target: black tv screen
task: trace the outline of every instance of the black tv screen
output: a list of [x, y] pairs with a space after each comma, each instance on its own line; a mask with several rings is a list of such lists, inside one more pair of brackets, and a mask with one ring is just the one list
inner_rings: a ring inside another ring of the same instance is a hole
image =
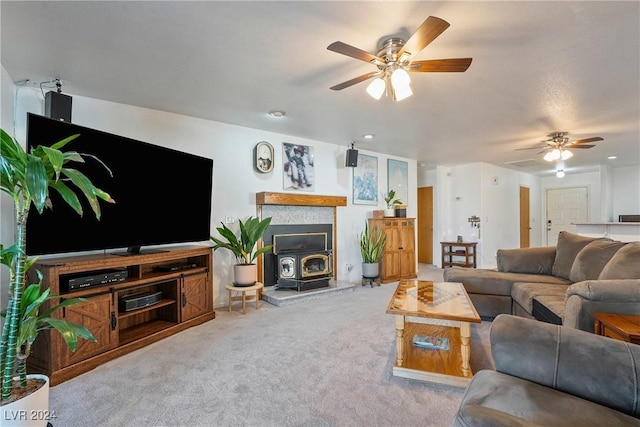
[[27, 253], [31, 255], [54, 254], [71, 252], [125, 248], [131, 253], [136, 253], [143, 246], [209, 241], [212, 198], [213, 160], [203, 157], [60, 121], [30, 113], [27, 120], [27, 150], [42, 145], [48, 146], [75, 133], [81, 135], [65, 146], [63, 150], [91, 154], [97, 157], [111, 169], [113, 177], [95, 160], [86, 157], [85, 163], [69, 163], [65, 166], [81, 170], [97, 187], [109, 193], [115, 201], [113, 205], [100, 200], [102, 215], [98, 221], [82, 195], [84, 213], [82, 218], [60, 198], [55, 191], [50, 192], [52, 207], [40, 215], [34, 208], [30, 211], [27, 223]]

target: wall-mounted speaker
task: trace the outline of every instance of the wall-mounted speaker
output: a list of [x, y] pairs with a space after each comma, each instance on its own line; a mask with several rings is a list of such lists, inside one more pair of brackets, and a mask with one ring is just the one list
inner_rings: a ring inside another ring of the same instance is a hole
[[358, 155], [358, 150], [356, 149], [351, 148], [346, 151], [346, 161], [345, 166], [348, 167], [357, 167]]
[[72, 101], [72, 97], [64, 94], [53, 91], [49, 91], [45, 96], [45, 116], [51, 118], [69, 123], [71, 123]]

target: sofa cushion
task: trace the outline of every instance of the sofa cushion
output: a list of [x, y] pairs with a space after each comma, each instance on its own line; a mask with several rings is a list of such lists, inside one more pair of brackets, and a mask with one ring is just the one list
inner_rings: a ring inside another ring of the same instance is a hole
[[615, 279], [640, 279], [640, 242], [631, 242], [626, 244], [615, 253], [602, 270], [598, 278], [602, 280]]
[[602, 270], [608, 262], [626, 243], [613, 241], [594, 240], [586, 245], [584, 248], [579, 251], [574, 261], [570, 272], [569, 279], [573, 282], [579, 282], [585, 280], [594, 280], [598, 278]]
[[538, 274], [551, 275], [555, 257], [556, 247], [536, 247], [534, 248], [502, 249], [497, 250], [497, 267], [499, 271], [517, 273]]
[[558, 298], [563, 304], [566, 292], [569, 285], [568, 283], [562, 284], [556, 284], [532, 282], [517, 282], [513, 284], [511, 295], [513, 299], [529, 313], [531, 314], [533, 310], [533, 299], [542, 296], [547, 296], [549, 295]]
[[586, 245], [595, 240], [606, 240], [611, 241], [611, 239], [586, 237], [575, 234], [565, 231], [561, 231], [558, 236], [555, 259], [552, 270], [552, 275], [566, 279], [570, 279], [570, 274], [573, 263], [577, 255]]
[[543, 283], [570, 284], [568, 280], [548, 275], [530, 274], [502, 272], [485, 269], [459, 268], [448, 268], [444, 270], [444, 280], [450, 282], [462, 282], [468, 294], [477, 294], [500, 295], [511, 296], [511, 289], [514, 282], [534, 282]]

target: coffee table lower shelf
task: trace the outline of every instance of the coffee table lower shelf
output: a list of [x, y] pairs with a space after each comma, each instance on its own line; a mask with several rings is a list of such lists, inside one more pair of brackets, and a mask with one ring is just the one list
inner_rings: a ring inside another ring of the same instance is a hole
[[[460, 327], [416, 323], [404, 320], [404, 316], [397, 316], [397, 327], [400, 322], [404, 325], [403, 329], [397, 328], [397, 351], [402, 351], [402, 359], [396, 358], [393, 368], [393, 376], [463, 387], [467, 386], [473, 375], [470, 367], [465, 371], [463, 367], [462, 342]], [[418, 334], [449, 339], [450, 349], [446, 350], [429, 349], [413, 346], [413, 337]], [[469, 324], [465, 322], [458, 322], [462, 328], [469, 328]]]

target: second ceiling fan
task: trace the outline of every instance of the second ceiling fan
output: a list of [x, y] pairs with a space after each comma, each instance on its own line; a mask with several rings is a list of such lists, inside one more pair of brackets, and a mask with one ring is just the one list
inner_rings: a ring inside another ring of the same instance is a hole
[[601, 137], [593, 137], [571, 141], [569, 141], [568, 132], [554, 132], [547, 135], [549, 139], [542, 141], [545, 145], [527, 148], [516, 149], [516, 151], [534, 149], [543, 149], [537, 154], [546, 153], [544, 159], [548, 161], [561, 160], [559, 159], [566, 160], [574, 155], [567, 149], [587, 149], [596, 146], [586, 143], [601, 141], [605, 140]]
[[331, 87], [332, 90], [341, 90], [361, 82], [374, 78], [367, 88], [367, 92], [373, 97], [378, 99], [388, 90], [396, 101], [404, 99], [412, 94], [409, 73], [428, 72], [465, 72], [471, 63], [473, 58], [460, 58], [412, 61], [411, 57], [417, 54], [439, 36], [451, 24], [439, 18], [430, 16], [423, 23], [410, 37], [407, 41], [401, 38], [393, 37], [386, 40], [375, 55], [342, 42], [337, 41], [329, 45], [326, 49], [376, 65], [378, 69]]

